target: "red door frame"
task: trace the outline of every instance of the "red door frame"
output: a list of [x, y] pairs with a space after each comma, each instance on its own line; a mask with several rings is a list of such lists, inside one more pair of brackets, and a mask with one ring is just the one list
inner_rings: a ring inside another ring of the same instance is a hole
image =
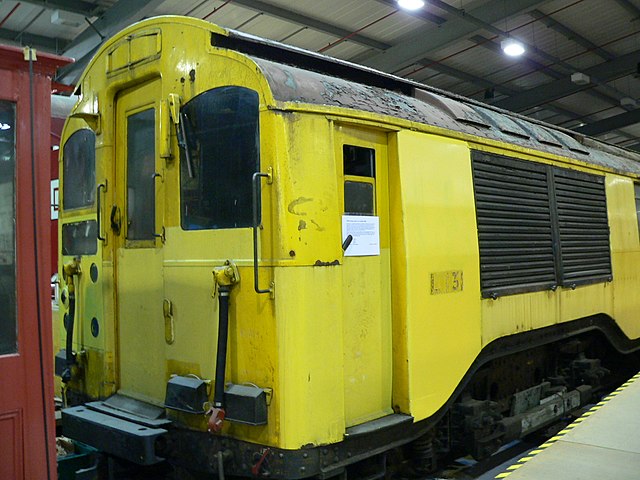
[[[68, 64], [70, 59], [41, 53], [33, 64], [34, 124], [34, 157], [36, 168], [32, 175], [29, 62], [25, 61], [22, 49], [0, 45], [0, 99], [16, 103], [16, 174], [15, 178], [16, 232], [16, 276], [18, 343], [18, 353], [0, 356], [0, 433], [0, 478], [21, 480], [30, 479], [56, 479], [55, 430], [53, 396], [53, 359], [51, 333], [50, 273], [51, 269], [49, 206], [50, 161], [49, 157], [51, 76], [57, 67]], [[34, 196], [36, 203], [34, 232]]]

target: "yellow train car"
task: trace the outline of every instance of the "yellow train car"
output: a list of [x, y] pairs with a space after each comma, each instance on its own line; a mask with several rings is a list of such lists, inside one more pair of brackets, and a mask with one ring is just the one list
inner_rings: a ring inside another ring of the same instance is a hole
[[433, 467], [438, 456], [467, 450], [479, 458], [572, 412], [628, 371], [638, 368], [640, 265], [638, 218], [640, 156], [567, 131], [396, 77], [189, 18], [161, 17], [138, 22], [104, 43], [78, 81], [79, 100], [65, 126], [61, 146], [60, 274], [62, 281], [61, 336], [66, 340], [56, 362], [68, 407], [63, 412], [64, 433], [127, 461], [147, 465], [166, 459], [178, 468], [204, 473], [281, 478], [330, 477], [346, 473], [382, 475], [396, 462], [423, 472]]

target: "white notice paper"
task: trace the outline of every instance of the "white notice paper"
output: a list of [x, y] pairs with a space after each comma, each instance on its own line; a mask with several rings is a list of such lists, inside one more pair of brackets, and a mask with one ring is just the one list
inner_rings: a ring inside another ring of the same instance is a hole
[[[380, 242], [379, 217], [373, 216], [342, 215], [342, 238], [343, 246], [348, 245], [344, 252], [344, 256], [371, 256], [380, 255]], [[349, 244], [347, 238], [351, 235], [351, 240]]]

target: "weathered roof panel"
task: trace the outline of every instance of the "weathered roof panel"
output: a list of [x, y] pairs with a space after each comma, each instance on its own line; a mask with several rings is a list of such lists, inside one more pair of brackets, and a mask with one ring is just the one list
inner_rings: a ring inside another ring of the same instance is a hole
[[256, 57], [252, 57], [267, 79], [275, 99], [280, 102], [286, 102], [334, 106], [385, 115], [529, 148], [593, 164], [622, 173], [640, 175], [640, 155], [575, 134], [516, 115], [447, 96], [420, 88], [414, 89], [413, 96], [376, 86], [364, 84]]

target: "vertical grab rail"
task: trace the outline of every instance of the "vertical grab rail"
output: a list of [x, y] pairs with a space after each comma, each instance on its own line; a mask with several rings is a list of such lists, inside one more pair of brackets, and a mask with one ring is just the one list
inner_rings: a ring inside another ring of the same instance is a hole
[[254, 289], [257, 294], [272, 294], [272, 288], [262, 289], [259, 286], [258, 259], [258, 230], [260, 222], [259, 216], [260, 204], [260, 178], [267, 178], [267, 183], [271, 183], [272, 179], [271, 168], [269, 168], [269, 173], [259, 172], [254, 173], [252, 178], [253, 186], [253, 203], [253, 224], [252, 228], [253, 232], [253, 259]]
[[97, 186], [97, 190], [96, 195], [97, 199], [96, 203], [97, 211], [97, 238], [102, 241], [106, 241], [106, 237], [102, 235], [102, 205], [100, 192], [103, 188], [105, 193], [107, 190], [107, 184], [105, 179], [105, 183], [102, 183]]
[[[165, 228], [162, 224], [161, 234], [156, 232], [155, 221], [154, 222], [154, 226], [152, 234], [154, 238], [160, 238], [161, 242], [164, 243], [166, 239], [165, 234]], [[160, 178], [163, 183], [165, 178], [159, 173], [155, 172], [151, 175], [152, 189], [155, 192], [156, 182], [156, 178]], [[154, 205], [158, 203], [154, 201]], [[154, 194], [154, 200], [155, 198], [155, 193]], [[154, 213], [155, 216], [155, 210]]]

